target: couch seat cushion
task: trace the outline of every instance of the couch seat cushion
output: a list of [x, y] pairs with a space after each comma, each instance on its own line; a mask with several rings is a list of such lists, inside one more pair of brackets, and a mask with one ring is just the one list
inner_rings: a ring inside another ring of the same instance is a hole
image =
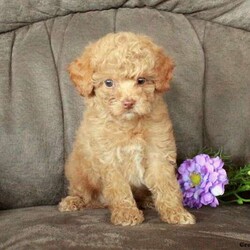
[[110, 224], [109, 219], [109, 211], [106, 209], [88, 209], [79, 212], [59, 213], [56, 206], [42, 206], [38, 207], [34, 207], [0, 211], [0, 226], [1, 230], [0, 239], [0, 249], [98, 249], [193, 249], [240, 249], [241, 246], [250, 246], [250, 226], [249, 206], [221, 206], [215, 209], [209, 207], [191, 211], [196, 215], [198, 221], [196, 225], [189, 226], [171, 225], [161, 222], [157, 213], [153, 210], [144, 210], [145, 222], [139, 226], [129, 227], [115, 226]]

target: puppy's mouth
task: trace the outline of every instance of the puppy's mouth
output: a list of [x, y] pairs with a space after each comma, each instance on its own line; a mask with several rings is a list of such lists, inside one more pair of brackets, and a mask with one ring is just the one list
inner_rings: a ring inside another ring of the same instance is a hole
[[127, 119], [131, 120], [132, 119], [139, 115], [136, 110], [136, 107], [134, 106], [129, 108], [125, 108], [124, 105], [123, 106], [121, 102], [111, 102], [109, 106], [110, 113], [114, 116], [118, 118]]
[[121, 117], [127, 120], [131, 120], [139, 116], [139, 114], [132, 109], [128, 109], [130, 110], [124, 110], [123, 115], [122, 113]]
[[124, 117], [130, 117], [130, 118], [132, 117], [139, 116], [138, 112], [137, 112], [135, 107], [130, 108], [128, 109], [121, 107], [121, 110], [120, 115]]
[[125, 120], [133, 120], [145, 115], [149, 113], [148, 112], [144, 110], [140, 110], [140, 108], [135, 106], [136, 107], [134, 107], [130, 109], [126, 109], [122, 108], [119, 110], [121, 112], [112, 112], [114, 116], [118, 118], [118, 119]]

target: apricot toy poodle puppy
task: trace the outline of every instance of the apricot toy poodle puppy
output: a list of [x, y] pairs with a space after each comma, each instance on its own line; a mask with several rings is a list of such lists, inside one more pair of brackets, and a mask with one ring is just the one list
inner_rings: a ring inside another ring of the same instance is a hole
[[151, 195], [155, 207], [164, 222], [175, 224], [195, 224], [195, 218], [182, 207], [182, 195], [175, 175], [176, 159], [176, 147], [171, 123], [166, 105], [163, 99], [163, 93], [168, 90], [174, 66], [172, 60], [164, 53], [163, 49], [154, 44], [148, 37], [127, 32], [121, 32], [116, 34], [109, 34], [87, 47], [82, 56], [71, 63], [69, 67], [70, 76], [77, 89], [84, 98], [85, 102], [84, 118], [77, 133], [75, 142], [65, 168], [65, 173], [69, 183], [69, 195], [60, 202], [59, 211], [71, 211], [80, 210], [86, 207], [108, 207], [111, 212], [111, 222], [116, 225], [135, 225], [143, 222], [144, 218], [143, 213], [137, 206], [136, 201], [139, 201], [142, 207], [151, 205], [149, 194]]

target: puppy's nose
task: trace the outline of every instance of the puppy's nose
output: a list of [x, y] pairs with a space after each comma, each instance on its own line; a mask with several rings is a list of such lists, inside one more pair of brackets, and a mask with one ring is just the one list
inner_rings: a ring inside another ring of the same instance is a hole
[[133, 108], [134, 105], [136, 101], [132, 99], [125, 99], [123, 102], [123, 106], [125, 109], [129, 109]]

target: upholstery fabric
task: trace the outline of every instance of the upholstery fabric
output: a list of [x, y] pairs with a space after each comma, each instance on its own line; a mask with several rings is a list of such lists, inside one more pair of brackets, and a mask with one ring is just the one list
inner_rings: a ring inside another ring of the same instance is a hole
[[[104, 209], [86, 210], [81, 212], [59, 213], [55, 206], [41, 206], [35, 207], [0, 211], [0, 226], [2, 229], [0, 236], [0, 249], [13, 250], [40, 249], [101, 249], [152, 249], [156, 250], [165, 249], [187, 249], [222, 250], [248, 248], [241, 245], [246, 244], [250, 244], [250, 228], [249, 207], [233, 207], [229, 206], [216, 208], [203, 208], [194, 212], [198, 220], [197, 225], [187, 225], [183, 226], [171, 225], [161, 222], [156, 212], [152, 210], [144, 210], [145, 222], [139, 226], [129, 227], [115, 226], [110, 224], [108, 210]], [[231, 218], [235, 218], [234, 222]]]
[[234, 161], [242, 164], [250, 161], [250, 9], [250, 1], [246, 0], [115, 0], [70, 0], [5, 0], [0, 2], [0, 226], [0, 249], [10, 250], [35, 249], [189, 249], [238, 249], [250, 246], [249, 206], [220, 206], [216, 209], [208, 208], [192, 211], [198, 219], [196, 226], [174, 226], [161, 222], [157, 213], [153, 210], [145, 210], [145, 223], [134, 227], [122, 227], [110, 225], [108, 209], [97, 209], [71, 213], [59, 213], [55, 205], [66, 193], [66, 183], [64, 177], [64, 164], [72, 148], [75, 132], [82, 118], [84, 102], [72, 85], [67, 72], [68, 63], [80, 55], [86, 45], [110, 32], [129, 31], [146, 34], [163, 47], [174, 60], [176, 65], [171, 89], [165, 96], [173, 122], [177, 144], [179, 162], [204, 146], [224, 147], [225, 152], [231, 155]]
[[243, 163], [250, 161], [250, 93], [249, 88], [250, 68], [250, 6], [249, 1], [238, 0], [200, 1], [162, 1], [156, 0], [80, 1], [50, 1], [9, 0], [0, 2], [0, 173], [0, 208], [4, 209], [28, 206], [56, 204], [65, 193], [65, 185], [63, 169], [65, 161], [72, 147], [75, 132], [82, 117], [84, 103], [70, 82], [66, 66], [82, 52], [83, 48], [90, 42], [95, 40], [110, 32], [129, 31], [150, 35], [158, 44], [162, 45], [174, 60], [176, 65], [171, 91], [166, 94], [166, 98], [174, 125], [179, 161], [204, 146], [223, 147], [227, 153], [232, 155], [234, 160]]

